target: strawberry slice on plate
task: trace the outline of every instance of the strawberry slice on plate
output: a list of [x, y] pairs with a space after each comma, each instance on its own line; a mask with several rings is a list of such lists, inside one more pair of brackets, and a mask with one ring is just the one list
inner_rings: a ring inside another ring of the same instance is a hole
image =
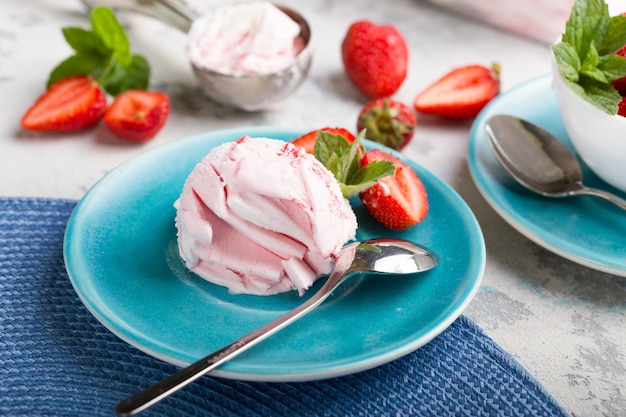
[[33, 131], [50, 132], [71, 132], [84, 129], [96, 123], [105, 113], [107, 106], [106, 96], [95, 80], [88, 76], [73, 76], [60, 80], [49, 87], [26, 112], [21, 120], [21, 126], [25, 129]]
[[152, 91], [138, 90], [128, 90], [117, 95], [112, 104], [105, 114], [104, 119], [105, 123], [114, 134], [120, 138], [125, 140], [137, 142], [144, 142], [153, 138], [159, 131], [165, 123], [169, 114], [170, 106], [169, 97], [164, 93]]
[[395, 175], [382, 178], [374, 185], [361, 192], [359, 196], [365, 208], [376, 220], [388, 228], [394, 230], [404, 230], [422, 221], [428, 212], [428, 200], [426, 191], [422, 182], [415, 172], [406, 164], [394, 156], [378, 149], [374, 149], [366, 152], [361, 161], [361, 166], [369, 164], [371, 161], [386, 160], [395, 164]]
[[316, 129], [305, 134], [293, 140], [292, 143], [297, 146], [301, 147], [305, 149], [307, 153], [313, 154], [314, 150], [315, 142], [317, 138], [317, 133], [321, 131], [335, 135], [339, 135], [344, 137], [349, 143], [353, 143], [355, 140], [355, 136], [351, 132], [344, 128], [338, 127], [325, 127], [320, 129]]
[[478, 115], [484, 106], [500, 92], [500, 66], [495, 64], [490, 68], [480, 65], [469, 65], [457, 68], [445, 75], [415, 97], [414, 106], [418, 112], [452, 118], [472, 118]]

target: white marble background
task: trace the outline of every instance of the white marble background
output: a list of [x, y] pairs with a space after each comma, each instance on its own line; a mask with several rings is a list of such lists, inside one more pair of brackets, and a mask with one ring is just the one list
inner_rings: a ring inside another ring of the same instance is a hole
[[[311, 129], [326, 125], [353, 126], [364, 99], [347, 82], [342, 69], [339, 46], [349, 24], [356, 19], [367, 18], [377, 22], [391, 22], [405, 34], [411, 50], [409, 76], [394, 98], [410, 103], [418, 92], [451, 68], [466, 64], [499, 62], [502, 67], [502, 91], [549, 72], [547, 46], [473, 21], [421, 0], [318, 0], [281, 2], [301, 11], [311, 23], [316, 49], [311, 75], [282, 108], [270, 112], [249, 114], [223, 108], [205, 98], [198, 89], [185, 56], [185, 35], [151, 18], [125, 13], [118, 15], [127, 28], [133, 49], [147, 56], [153, 67], [153, 88], [167, 92], [172, 98], [172, 113], [166, 126], [153, 141], [139, 146], [119, 142], [100, 127], [75, 135], [35, 138], [19, 129], [20, 116], [42, 91], [50, 69], [71, 52], [61, 36], [60, 27], [72, 25], [88, 27], [88, 21], [80, 0], [0, 0], [0, 195], [80, 198], [98, 179], [124, 161], [140, 152], [196, 133], [235, 126], [268, 125]], [[482, 226], [488, 250], [487, 265], [482, 287], [465, 314], [478, 323], [492, 338], [515, 357], [574, 416], [622, 416], [626, 414], [626, 345], [625, 330], [626, 279], [585, 268], [552, 254], [523, 237], [499, 217], [483, 199], [470, 178], [466, 162], [467, 143], [471, 122], [449, 122], [422, 116], [414, 140], [404, 153], [448, 182], [468, 202]], [[200, 10], [222, 2], [196, 0], [192, 3]]]

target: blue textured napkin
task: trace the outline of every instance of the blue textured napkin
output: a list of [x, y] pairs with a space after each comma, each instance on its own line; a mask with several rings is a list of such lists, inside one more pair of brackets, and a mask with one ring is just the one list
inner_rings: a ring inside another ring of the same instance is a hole
[[[64, 268], [62, 246], [66, 223], [75, 205], [76, 201], [24, 198], [0, 198], [0, 416], [89, 416], [112, 415], [115, 404], [128, 396], [176, 371], [176, 367], [148, 356], [122, 341], [108, 331], [86, 310], [73, 290]], [[143, 415], [162, 416], [435, 416], [568, 416], [554, 399], [508, 354], [498, 346], [477, 326], [465, 317], [461, 317], [443, 333], [421, 349], [380, 367], [349, 376], [305, 383], [265, 383], [234, 381], [207, 376], [146, 411]]]

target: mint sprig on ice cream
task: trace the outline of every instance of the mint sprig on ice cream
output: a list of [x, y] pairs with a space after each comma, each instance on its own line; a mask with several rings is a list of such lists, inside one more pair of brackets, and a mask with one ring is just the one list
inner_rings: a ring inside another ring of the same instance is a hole
[[576, 0], [573, 7], [563, 35], [560, 42], [552, 46], [552, 50], [560, 71], [567, 82], [576, 93], [602, 110], [610, 114], [616, 114], [621, 97], [612, 85], [611, 82], [626, 76], [626, 59], [614, 53], [626, 44], [626, 15], [610, 16], [607, 4], [602, 0]]
[[317, 133], [314, 149], [314, 155], [335, 177], [345, 198], [349, 198], [370, 187], [383, 178], [394, 174], [395, 168], [393, 163], [386, 161], [374, 161], [361, 167], [359, 155], [360, 143], [365, 134], [365, 129], [358, 134], [353, 143], [349, 143], [343, 136], [321, 131]]

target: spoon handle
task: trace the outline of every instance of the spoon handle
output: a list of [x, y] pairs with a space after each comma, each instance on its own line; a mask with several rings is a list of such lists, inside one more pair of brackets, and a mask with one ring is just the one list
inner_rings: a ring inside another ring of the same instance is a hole
[[188, 7], [184, 0], [82, 0], [85, 4], [91, 8], [98, 6], [105, 6], [117, 9], [124, 9], [132, 11], [155, 18], [167, 24], [184, 32], [188, 31], [193, 21], [199, 16], [198, 13]]
[[132, 416], [144, 410], [231, 359], [299, 319], [321, 304], [344, 279], [348, 276], [347, 272], [354, 258], [354, 251], [344, 251], [337, 260], [333, 271], [323, 286], [308, 300], [292, 310], [235, 341], [149, 387], [118, 403], [115, 409], [116, 414], [122, 416]]
[[577, 190], [576, 194], [582, 194], [594, 196], [602, 198], [612, 203], [625, 210], [626, 210], [626, 200], [623, 199], [613, 194], [606, 191], [587, 187], [582, 187], [581, 189]]

